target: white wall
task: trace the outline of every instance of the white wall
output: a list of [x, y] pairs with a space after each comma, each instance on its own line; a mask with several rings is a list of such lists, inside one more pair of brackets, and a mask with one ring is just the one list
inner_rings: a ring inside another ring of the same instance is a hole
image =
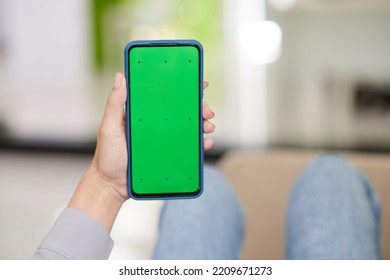
[[379, 115], [359, 116], [352, 108], [352, 88], [355, 82], [361, 80], [382, 83], [390, 81], [390, 4], [371, 8], [369, 4], [355, 8], [352, 3], [348, 8], [339, 8], [335, 3], [333, 7], [329, 6], [310, 9], [294, 9], [282, 13], [271, 10], [269, 16], [280, 23], [284, 34], [282, 55], [279, 61], [268, 68], [269, 133], [271, 143], [282, 143], [312, 146], [325, 146], [348, 147], [357, 145], [390, 146], [389, 115]]
[[90, 82], [90, 62], [91, 58], [89, 45], [91, 41], [89, 29], [89, 0], [74, 0], [62, 1], [38, 0], [34, 1], [22, 0], [15, 0], [2, 2], [2, 22], [5, 26], [4, 30], [4, 56], [1, 62], [2, 74], [0, 86], [1, 115], [6, 117], [6, 122], [13, 137], [29, 139], [66, 140], [85, 140], [94, 129], [91, 112], [91, 99], [92, 94], [89, 88]]

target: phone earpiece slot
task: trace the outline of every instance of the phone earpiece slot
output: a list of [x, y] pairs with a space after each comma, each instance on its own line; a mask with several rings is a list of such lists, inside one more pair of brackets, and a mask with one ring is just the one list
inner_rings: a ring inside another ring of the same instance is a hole
[[153, 46], [176, 46], [180, 44], [176, 43], [151, 43], [148, 45]]

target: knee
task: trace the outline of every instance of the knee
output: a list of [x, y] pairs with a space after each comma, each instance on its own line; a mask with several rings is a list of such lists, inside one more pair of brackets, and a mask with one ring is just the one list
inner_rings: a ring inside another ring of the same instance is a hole
[[240, 204], [238, 197], [234, 188], [224, 175], [214, 166], [206, 165], [204, 169], [204, 188], [203, 193], [201, 197], [212, 200], [219, 201], [223, 200], [230, 203], [236, 204]]
[[218, 169], [213, 166], [206, 165], [204, 169], [204, 183], [202, 195], [196, 199], [184, 200], [169, 200], [165, 202], [163, 210], [165, 212], [170, 211], [183, 214], [188, 212], [202, 216], [215, 216], [224, 217], [235, 221], [239, 227], [244, 225], [244, 211], [240, 201], [233, 187], [230, 183]]
[[238, 200], [237, 196], [235, 192], [234, 188], [222, 173], [215, 167], [207, 164], [204, 168], [204, 189], [201, 197], [205, 197], [209, 199], [218, 200], [222, 198], [229, 200], [227, 201], [234, 200]]
[[220, 207], [227, 210], [230, 209], [230, 211], [234, 213], [240, 220], [244, 220], [244, 211], [240, 201], [234, 188], [231, 184], [221, 172], [216, 168], [214, 166], [206, 165], [204, 169], [204, 190], [202, 195], [199, 199], [207, 202], [215, 207]]
[[360, 186], [364, 185], [364, 176], [354, 166], [341, 156], [333, 154], [324, 154], [315, 159], [303, 172], [297, 181], [294, 188], [295, 192], [315, 193], [319, 193], [324, 196], [337, 194], [338, 196], [349, 195], [357, 191], [362, 191], [355, 186]]
[[345, 159], [341, 156], [336, 154], [323, 154], [315, 159], [309, 166], [307, 170], [310, 172], [314, 171], [317, 172], [321, 172], [321, 175], [325, 175], [343, 172], [346, 172], [355, 171], [351, 164]]
[[233, 187], [220, 171], [214, 167], [210, 166], [205, 166], [204, 171], [204, 190], [199, 198], [187, 200], [170, 200], [166, 201], [162, 210], [161, 216], [163, 221], [173, 216], [176, 222], [179, 220], [183, 223], [189, 223], [191, 219], [194, 221], [201, 221], [212, 225], [207, 231], [212, 232], [213, 227], [217, 229], [222, 228], [230, 234], [237, 236], [242, 240], [245, 229], [245, 217], [244, 210], [238, 197]]
[[360, 175], [358, 170], [351, 164], [345, 159], [341, 156], [334, 154], [324, 154], [315, 159], [303, 172], [303, 178], [307, 180], [314, 181], [335, 181], [349, 179], [354, 178]]

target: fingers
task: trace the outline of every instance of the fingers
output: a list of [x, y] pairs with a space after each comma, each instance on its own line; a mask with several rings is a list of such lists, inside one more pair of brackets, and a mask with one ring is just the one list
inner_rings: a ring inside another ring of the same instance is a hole
[[124, 75], [121, 73], [117, 73], [115, 77], [114, 84], [110, 94], [107, 101], [103, 118], [101, 125], [101, 130], [105, 131], [110, 132], [116, 129], [123, 129], [124, 105], [126, 101], [126, 83]]
[[215, 115], [215, 113], [213, 111], [205, 101], [203, 101], [203, 117], [205, 120], [212, 119]]
[[[215, 114], [212, 109], [211, 109], [207, 103], [208, 102], [203, 101], [203, 118], [206, 120], [213, 118]], [[210, 84], [206, 81], [204, 81], [203, 84], [203, 88], [206, 89], [209, 85]]]
[[206, 132], [206, 134], [214, 132], [215, 128], [215, 125], [211, 122], [207, 120], [205, 120], [203, 124], [203, 130], [205, 134]]
[[[203, 101], [203, 117], [204, 121], [203, 126], [203, 130], [205, 134], [211, 133], [215, 130], [215, 126], [212, 122], [208, 121], [213, 118], [216, 115], [213, 111], [205, 101]], [[214, 143], [212, 139], [204, 138], [204, 150], [207, 151], [211, 149]], [[206, 89], [209, 85], [208, 81], [204, 81], [203, 84], [203, 88]]]
[[204, 141], [204, 150], [206, 151], [211, 149], [214, 143], [212, 139], [205, 138]]

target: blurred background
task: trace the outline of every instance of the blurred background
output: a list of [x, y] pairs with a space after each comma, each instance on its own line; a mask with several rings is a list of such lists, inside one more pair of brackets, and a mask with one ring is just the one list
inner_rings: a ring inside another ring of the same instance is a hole
[[[165, 0], [77, 0], [60, 1], [40, 0], [0, 0], [0, 259], [24, 259], [30, 256], [59, 213], [64, 208], [93, 154], [97, 132], [108, 93], [111, 89], [115, 72], [123, 72], [123, 48], [129, 41], [137, 39], [196, 39], [204, 45], [204, 78], [211, 83], [204, 96], [217, 114], [215, 120], [218, 130], [211, 136], [215, 141], [215, 147], [205, 158], [213, 163], [231, 149], [257, 149], [282, 148], [367, 151], [389, 153], [390, 146], [390, 1], [386, 0]], [[118, 243], [111, 258], [149, 258], [155, 237], [160, 202], [130, 202], [121, 212], [112, 235]]]

